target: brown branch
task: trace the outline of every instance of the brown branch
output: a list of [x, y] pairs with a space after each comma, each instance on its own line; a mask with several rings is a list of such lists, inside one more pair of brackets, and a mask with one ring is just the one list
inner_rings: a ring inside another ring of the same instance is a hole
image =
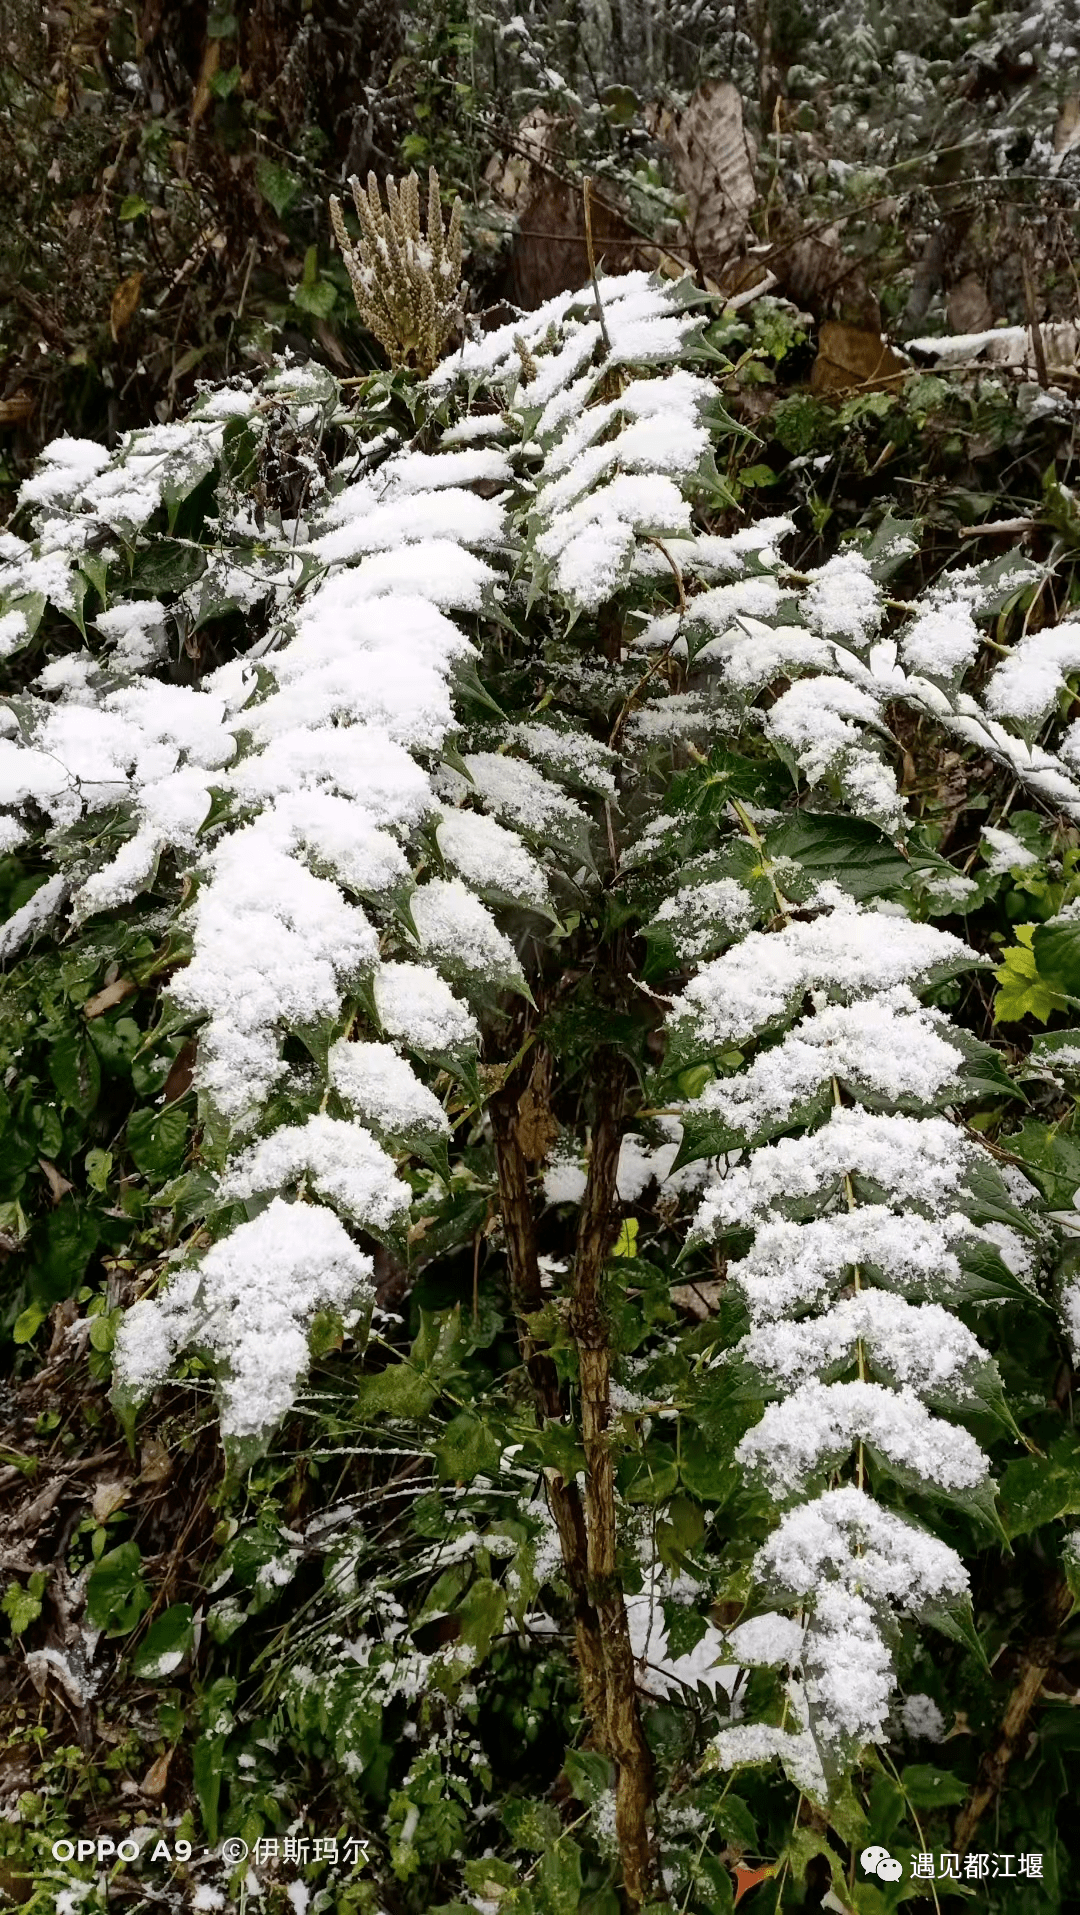
[[647, 1901], [653, 1868], [650, 1828], [653, 1788], [652, 1761], [642, 1727], [636, 1689], [634, 1661], [623, 1589], [618, 1570], [614, 1459], [608, 1435], [610, 1407], [610, 1336], [602, 1289], [603, 1267], [618, 1226], [616, 1183], [627, 1067], [610, 1053], [600, 1064], [596, 1085], [597, 1120], [593, 1130], [591, 1158], [576, 1247], [571, 1325], [578, 1350], [583, 1440], [585, 1450], [589, 1588], [598, 1619], [603, 1653], [608, 1750], [616, 1764], [616, 1826], [626, 1898], [635, 1909]]
[[1030, 1643], [1022, 1661], [1018, 1678], [1009, 1698], [1002, 1720], [1000, 1737], [995, 1747], [983, 1758], [975, 1786], [957, 1821], [954, 1836], [954, 1850], [962, 1856], [969, 1849], [980, 1821], [1002, 1789], [1009, 1766], [1018, 1749], [1030, 1715], [1054, 1662], [1057, 1634], [1072, 1610], [1072, 1595], [1062, 1580], [1056, 1585], [1048, 1604], [1049, 1635]]
[[[493, 1098], [489, 1107], [495, 1146], [501, 1213], [505, 1236], [519, 1342], [540, 1421], [561, 1421], [563, 1409], [557, 1368], [549, 1352], [537, 1340], [526, 1319], [540, 1310], [543, 1301], [536, 1247], [534, 1215], [526, 1162], [518, 1130], [518, 1098], [513, 1088], [505, 1088]], [[597, 1615], [589, 1594], [586, 1522], [578, 1485], [551, 1468], [544, 1472], [549, 1507], [559, 1536], [561, 1553], [574, 1607], [576, 1649], [585, 1711], [602, 1746], [607, 1746], [603, 1656]]]

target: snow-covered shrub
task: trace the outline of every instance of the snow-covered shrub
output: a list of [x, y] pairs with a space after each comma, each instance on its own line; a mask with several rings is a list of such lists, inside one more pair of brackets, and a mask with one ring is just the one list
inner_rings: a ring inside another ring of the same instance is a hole
[[[386, 1814], [389, 1865], [401, 1880], [454, 1859], [490, 1782], [473, 1736], [485, 1670], [515, 1642], [567, 1626], [595, 1766], [574, 1771], [601, 1857], [635, 1907], [661, 1883], [688, 1909], [721, 1892], [730, 1771], [780, 1760], [793, 1786], [857, 1839], [845, 1777], [887, 1735], [898, 1670], [924, 1626], [976, 1652], [966, 1557], [1002, 1538], [994, 1481], [1018, 1437], [999, 1362], [1015, 1322], [1044, 1321], [1049, 1225], [1033, 1183], [981, 1139], [1018, 1096], [1004, 1060], [954, 1009], [992, 961], [954, 929], [978, 880], [955, 870], [908, 818], [895, 730], [905, 714], [990, 761], [1040, 802], [1080, 820], [1074, 728], [1046, 734], [1080, 652], [1070, 623], [1023, 634], [986, 676], [984, 621], [1021, 598], [1033, 575], [1019, 559], [948, 572], [912, 600], [892, 595], [920, 529], [891, 519], [808, 574], [786, 563], [787, 520], [713, 530], [727, 499], [715, 455], [731, 432], [691, 293], [633, 274], [551, 304], [466, 344], [429, 376], [374, 377], [352, 406], [327, 374], [294, 364], [204, 395], [185, 422], [132, 435], [115, 451], [60, 439], [24, 490], [25, 518], [0, 553], [0, 637], [13, 679], [0, 737], [4, 845], [30, 880], [2, 932], [7, 957], [145, 916], [166, 955], [157, 1042], [187, 1043], [196, 1104], [178, 1156], [133, 1155], [175, 1223], [168, 1257], [146, 1272], [114, 1338], [115, 1403], [128, 1417], [177, 1367], [216, 1379], [224, 1441], [238, 1465], [264, 1449], [326, 1352], [369, 1339], [367, 1368], [340, 1363], [354, 1413], [427, 1461], [424, 1543], [401, 1576], [441, 1573], [417, 1616], [361, 1572], [364, 1525], [347, 1506], [326, 1555], [335, 1619], [281, 1678], [294, 1729], [362, 1778], [408, 1708], [412, 1748]], [[421, 1306], [407, 1352], [377, 1301], [376, 1265], [408, 1257], [453, 1293]], [[455, 1627], [426, 1654], [410, 1631], [449, 1612]], [[581, 1848], [557, 1834], [558, 1867], [581, 1879]], [[178, 1096], [163, 1084], [152, 1122], [163, 1126]]]

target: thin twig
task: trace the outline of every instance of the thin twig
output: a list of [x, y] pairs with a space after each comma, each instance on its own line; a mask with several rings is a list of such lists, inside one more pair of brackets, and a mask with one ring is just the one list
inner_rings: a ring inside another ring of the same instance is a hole
[[610, 355], [612, 350], [611, 342], [607, 327], [597, 279], [593, 241], [591, 211], [592, 177], [588, 175], [583, 182], [583, 199], [586, 245], [589, 270], [601, 332], [607, 354]]
[[983, 536], [995, 536], [1018, 535], [1033, 529], [1037, 526], [1038, 521], [1031, 517], [1018, 517], [994, 521], [960, 529], [959, 536], [961, 540], [971, 539]]

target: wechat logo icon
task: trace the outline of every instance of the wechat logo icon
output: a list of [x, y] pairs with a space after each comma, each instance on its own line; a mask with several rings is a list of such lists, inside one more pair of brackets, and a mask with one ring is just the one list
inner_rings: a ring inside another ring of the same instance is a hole
[[903, 1871], [902, 1863], [890, 1855], [887, 1849], [879, 1845], [870, 1845], [862, 1851], [860, 1858], [862, 1868], [867, 1875], [876, 1876], [879, 1880], [893, 1882], [897, 1881], [901, 1878]]

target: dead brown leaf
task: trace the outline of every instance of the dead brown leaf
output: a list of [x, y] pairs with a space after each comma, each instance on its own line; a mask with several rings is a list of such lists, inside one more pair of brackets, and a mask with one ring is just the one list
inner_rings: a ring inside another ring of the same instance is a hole
[[197, 83], [193, 96], [191, 112], [191, 129], [195, 128], [205, 113], [211, 98], [211, 83], [220, 66], [222, 42], [219, 38], [207, 38]]
[[113, 341], [118, 343], [121, 335], [130, 324], [139, 306], [144, 275], [142, 271], [136, 271], [119, 282], [113, 292], [110, 305], [110, 328]]
[[715, 273], [738, 247], [746, 231], [749, 213], [757, 197], [753, 169], [757, 151], [744, 127], [741, 94], [730, 81], [710, 80], [697, 90], [667, 135], [680, 186], [687, 199], [687, 231], [702, 271]]
[[48, 1183], [54, 1204], [58, 1204], [66, 1192], [70, 1191], [73, 1187], [72, 1183], [65, 1178], [51, 1161], [43, 1157], [39, 1161], [39, 1165], [45, 1176]]
[[166, 1447], [158, 1437], [150, 1436], [142, 1443], [140, 1453], [140, 1480], [145, 1483], [157, 1483], [165, 1480], [172, 1474], [172, 1462]]
[[185, 1095], [192, 1083], [197, 1052], [197, 1042], [193, 1039], [189, 1039], [184, 1042], [171, 1067], [164, 1089], [164, 1103], [169, 1104]]
[[99, 1482], [95, 1487], [91, 1503], [92, 1512], [96, 1521], [101, 1524], [124, 1503], [129, 1492], [130, 1484], [126, 1481], [118, 1479], [112, 1480], [105, 1479]]
[[33, 414], [35, 403], [33, 395], [24, 388], [19, 388], [15, 393], [0, 401], [0, 428], [13, 428], [26, 423]]
[[83, 1007], [84, 1017], [91, 1021], [124, 1000], [139, 988], [131, 978], [118, 977], [89, 999]]
[[518, 1101], [517, 1133], [522, 1152], [528, 1162], [542, 1162], [559, 1134], [559, 1126], [542, 1092], [530, 1085], [522, 1094]]
[[684, 1311], [696, 1321], [703, 1322], [716, 1313], [719, 1306], [719, 1301], [726, 1286], [724, 1280], [710, 1278], [694, 1283], [674, 1286], [670, 1292], [670, 1301], [675, 1307]]
[[905, 362], [879, 333], [830, 320], [820, 328], [818, 355], [811, 373], [811, 390], [817, 394], [895, 389], [910, 369]]
[[155, 1797], [162, 1795], [167, 1785], [169, 1768], [173, 1752], [170, 1747], [154, 1760], [140, 1784], [140, 1791], [144, 1796]]
[[947, 296], [948, 325], [953, 333], [977, 333], [990, 329], [994, 322], [994, 313], [984, 285], [976, 273], [968, 273], [951, 287]]
[[1080, 141], [1080, 99], [1075, 95], [1070, 95], [1064, 100], [1055, 126], [1053, 140], [1054, 150], [1057, 155], [1068, 151]]

